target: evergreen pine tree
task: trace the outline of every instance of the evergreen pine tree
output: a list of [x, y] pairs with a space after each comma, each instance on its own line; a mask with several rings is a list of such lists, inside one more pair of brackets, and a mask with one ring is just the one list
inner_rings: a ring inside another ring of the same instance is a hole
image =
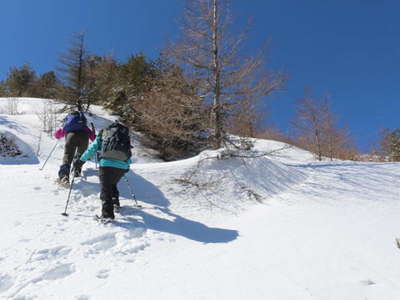
[[31, 69], [30, 65], [26, 64], [19, 68], [14, 67], [10, 69], [8, 76], [5, 82], [6, 89], [7, 89], [10, 96], [19, 97], [27, 96], [31, 96], [32, 88], [36, 79], [36, 72]]

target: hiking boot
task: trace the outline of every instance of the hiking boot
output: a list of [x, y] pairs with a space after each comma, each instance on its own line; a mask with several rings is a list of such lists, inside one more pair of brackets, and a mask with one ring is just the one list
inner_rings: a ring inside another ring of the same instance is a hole
[[64, 176], [58, 179], [58, 183], [61, 185], [65, 186], [69, 186], [70, 182], [69, 184], [69, 177], [66, 175], [64, 175]]
[[113, 207], [114, 207], [114, 211], [115, 213], [119, 213], [121, 209], [121, 206], [118, 204], [114, 204]]
[[76, 177], [80, 177], [81, 175], [81, 170], [77, 169], [75, 169], [74, 172], [74, 176]]
[[114, 213], [113, 206], [105, 205], [103, 205], [102, 209], [102, 213], [101, 217], [107, 219], [114, 219], [115, 217]]
[[75, 160], [73, 164], [74, 176], [76, 177], [80, 177], [81, 175], [82, 167], [84, 163], [84, 162], [78, 159], [76, 160]]
[[58, 173], [59, 181], [61, 182], [64, 177], [68, 177], [66, 178], [69, 179], [70, 167], [70, 165], [68, 164], [65, 164], [61, 165]]
[[119, 199], [116, 197], [112, 197], [112, 201], [114, 209], [114, 212], [119, 212], [121, 207], [120, 204]]

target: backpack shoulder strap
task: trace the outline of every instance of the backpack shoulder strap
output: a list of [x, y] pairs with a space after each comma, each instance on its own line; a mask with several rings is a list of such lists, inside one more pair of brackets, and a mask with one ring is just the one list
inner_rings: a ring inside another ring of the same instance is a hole
[[85, 125], [87, 122], [87, 120], [85, 115], [84, 112], [79, 112], [80, 119], [84, 121]]

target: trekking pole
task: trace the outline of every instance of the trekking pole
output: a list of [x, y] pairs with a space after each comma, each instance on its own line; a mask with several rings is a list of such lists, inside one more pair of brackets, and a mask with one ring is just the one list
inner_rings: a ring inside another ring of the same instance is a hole
[[[68, 195], [66, 204], [65, 209], [63, 213], [61, 213], [61, 215], [66, 216], [68, 216], [67, 211], [68, 206], [72, 189], [73, 187], [75, 177], [74, 166], [69, 173], [73, 173]], [[76, 159], [78, 151], [78, 149], [76, 148], [74, 156], [74, 160]]]
[[73, 174], [73, 175], [69, 191], [66, 204], [65, 209], [63, 213], [61, 213], [61, 215], [66, 216], [68, 216], [67, 211], [68, 206], [69, 202], [72, 189], [74, 183], [75, 173], [74, 171]]
[[58, 144], [59, 140], [57, 140], [53, 148], [49, 154], [43, 165], [39, 170], [43, 170], [48, 160], [51, 156], [55, 149]]
[[127, 184], [130, 191], [131, 195], [135, 202], [137, 207], [142, 208], [142, 206], [138, 204], [136, 197], [131, 186], [127, 177], [125, 176], [127, 175], [123, 175], [123, 177]]
[[[98, 156], [98, 152], [96, 150], [95, 159], [95, 168], [97, 169]], [[92, 132], [93, 130], [94, 134], [96, 134], [96, 130], [93, 122], [91, 122]]]
[[95, 157], [95, 167], [97, 170], [98, 166], [97, 168], [98, 158], [98, 153], [96, 150]]

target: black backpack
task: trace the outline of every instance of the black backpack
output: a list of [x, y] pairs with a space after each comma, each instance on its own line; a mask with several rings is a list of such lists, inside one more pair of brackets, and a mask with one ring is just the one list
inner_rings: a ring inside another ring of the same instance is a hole
[[106, 158], [115, 159], [123, 161], [127, 161], [132, 156], [131, 150], [130, 137], [128, 128], [124, 126], [117, 122], [115, 122], [104, 129], [99, 133], [101, 137], [102, 141], [102, 146], [99, 154], [100, 158]]

